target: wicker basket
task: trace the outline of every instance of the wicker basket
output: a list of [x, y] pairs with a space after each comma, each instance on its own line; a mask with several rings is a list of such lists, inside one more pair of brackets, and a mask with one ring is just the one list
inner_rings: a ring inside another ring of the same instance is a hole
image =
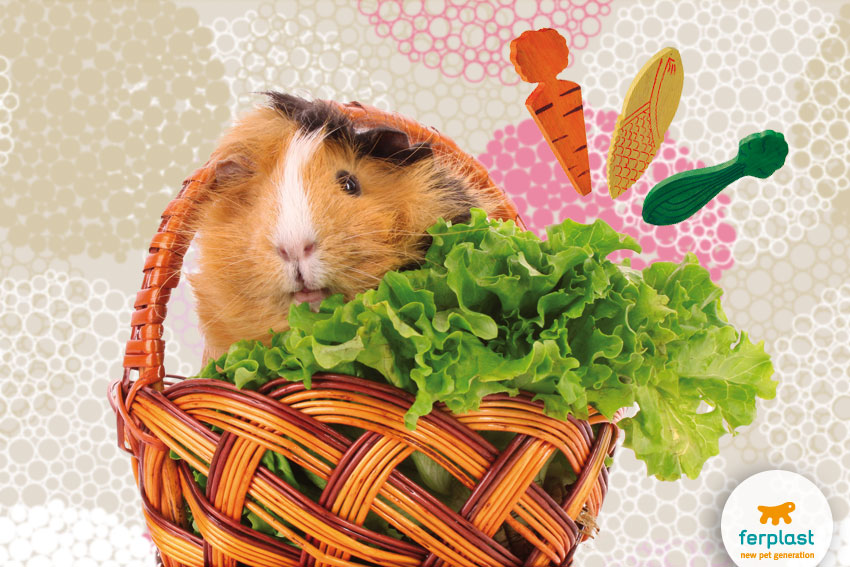
[[[456, 416], [440, 406], [419, 421], [415, 432], [405, 428], [403, 417], [414, 398], [397, 388], [348, 376], [328, 374], [314, 376], [311, 389], [282, 379], [268, 383], [258, 392], [240, 390], [228, 383], [165, 375], [162, 334], [167, 302], [179, 279], [183, 256], [192, 237], [186, 230], [196, 203], [205, 198], [212, 160], [186, 180], [181, 191], [166, 209], [144, 266], [143, 287], [136, 297], [124, 362], [124, 376], [110, 384], [109, 399], [117, 415], [118, 445], [130, 454], [147, 524], [164, 566], [341, 566], [370, 565], [424, 567], [537, 566], [570, 565], [577, 544], [588, 536], [607, 489], [606, 457], [614, 452], [617, 426], [593, 411], [588, 421], [552, 419], [527, 395], [485, 397], [478, 411]], [[499, 194], [505, 204], [495, 215], [522, 223], [509, 199], [492, 183], [484, 167], [439, 133], [400, 116], [355, 103], [338, 106], [363, 125], [391, 125], [407, 132], [413, 142], [430, 141], [436, 152], [450, 153], [461, 168], [473, 175], [480, 190]], [[415, 451], [426, 454], [472, 491], [467, 503], [456, 513], [395, 468]], [[274, 450], [328, 482], [316, 503], [259, 464], [266, 450]], [[561, 451], [578, 476], [562, 502], [556, 502], [533, 479], [555, 451]], [[288, 545], [239, 523], [245, 506], [299, 546]], [[362, 526], [371, 511], [405, 535], [405, 541], [378, 534]], [[501, 453], [478, 432], [512, 432], [517, 435]], [[504, 525], [514, 538], [524, 541], [500, 544], [493, 537]], [[339, 431], [342, 425], [366, 431], [354, 442]], [[206, 490], [199, 488], [188, 465], [207, 476]], [[189, 528], [186, 503], [203, 538], [196, 537]], [[183, 457], [180, 461], [169, 458], [169, 449]]]

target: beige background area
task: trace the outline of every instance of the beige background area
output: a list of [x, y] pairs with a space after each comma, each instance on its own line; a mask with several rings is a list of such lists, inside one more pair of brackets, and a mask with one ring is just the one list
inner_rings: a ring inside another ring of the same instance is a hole
[[[42, 1], [0, 0], [0, 358], [4, 374], [0, 381], [0, 564], [12, 566], [73, 565], [152, 565], [153, 552], [147, 539], [127, 455], [117, 450], [114, 418], [105, 397], [107, 383], [121, 375], [121, 360], [146, 249], [162, 211], [186, 175], [203, 163], [232, 117], [259, 100], [252, 91], [274, 88], [308, 96], [361, 100], [408, 114], [445, 132], [472, 154], [486, 153], [495, 132], [528, 118], [523, 102], [531, 86], [509, 81], [508, 71], [469, 80], [450, 56], [435, 67], [402, 54], [398, 38], [381, 35], [369, 17], [374, 1], [271, 2], [139, 0]], [[594, 0], [506, 3], [495, 19], [506, 32], [517, 34], [529, 26], [568, 26], [556, 13], [608, 9], [564, 75], [582, 85], [587, 108], [616, 112], [641, 59], [668, 44], [679, 46], [687, 74], [683, 99], [669, 136], [706, 164], [728, 160], [741, 136], [767, 127], [784, 132], [791, 150], [785, 167], [769, 180], [744, 180], [727, 191], [731, 199], [726, 220], [735, 230], [732, 261], [719, 278], [729, 319], [766, 343], [780, 380], [777, 399], [760, 405], [757, 422], [726, 439], [699, 479], [665, 483], [646, 477], [644, 465], [619, 450], [596, 539], [578, 549], [575, 565], [672, 566], [731, 565], [722, 548], [719, 523], [723, 503], [734, 486], [752, 473], [777, 467], [802, 473], [824, 490], [836, 520], [835, 538], [823, 566], [850, 566], [850, 201], [850, 3], [795, 0], [742, 2]], [[196, 372], [201, 349], [189, 291], [181, 284], [168, 307], [166, 370], [185, 375]]]

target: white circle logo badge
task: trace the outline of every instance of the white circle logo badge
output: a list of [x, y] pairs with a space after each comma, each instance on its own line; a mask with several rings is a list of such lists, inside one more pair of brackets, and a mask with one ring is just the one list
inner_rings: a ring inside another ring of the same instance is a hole
[[816, 567], [824, 557], [832, 539], [833, 529], [833, 519], [827, 500], [817, 486], [801, 475], [789, 471], [773, 470], [753, 475], [735, 488], [724, 506], [721, 521], [722, 538], [727, 552], [737, 566], [744, 567], [769, 564], [778, 567]]

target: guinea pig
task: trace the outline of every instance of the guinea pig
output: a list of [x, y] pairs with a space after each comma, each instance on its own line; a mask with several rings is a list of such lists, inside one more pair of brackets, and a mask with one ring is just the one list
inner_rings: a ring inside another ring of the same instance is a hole
[[329, 294], [341, 293], [347, 301], [360, 292], [377, 286], [385, 272], [420, 265], [431, 240], [425, 230], [440, 218], [457, 222], [468, 220], [470, 207], [479, 207], [491, 213], [497, 205], [494, 199], [472, 191], [470, 181], [452, 168], [451, 158], [439, 157], [427, 143], [411, 144], [405, 133], [389, 128], [361, 129], [332, 104], [269, 91], [267, 102], [247, 113], [222, 137], [214, 154], [214, 177], [197, 209], [194, 224], [199, 251], [199, 270], [188, 277], [196, 298], [198, 318], [206, 344], [204, 358], [221, 356], [234, 341], [253, 338], [268, 344], [271, 329], [277, 332], [288, 329], [288, 310], [293, 303], [309, 302], [314, 306]]

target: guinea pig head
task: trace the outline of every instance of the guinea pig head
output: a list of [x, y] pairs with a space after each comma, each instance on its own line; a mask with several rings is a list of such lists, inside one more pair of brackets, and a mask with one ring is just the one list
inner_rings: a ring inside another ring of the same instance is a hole
[[189, 276], [198, 304], [198, 312], [209, 355], [216, 356], [238, 339], [257, 339], [268, 342], [270, 329], [285, 331], [290, 304], [308, 302], [315, 305], [330, 294], [342, 293], [346, 299], [378, 285], [385, 272], [419, 265], [431, 240], [425, 230], [441, 217], [456, 222], [467, 220], [471, 206], [491, 211], [498, 204], [471, 191], [469, 182], [426, 144], [413, 144], [403, 132], [389, 128], [361, 129], [332, 105], [278, 93], [267, 93], [270, 103], [247, 114], [225, 135], [216, 151], [215, 175], [197, 217], [201, 269]]

